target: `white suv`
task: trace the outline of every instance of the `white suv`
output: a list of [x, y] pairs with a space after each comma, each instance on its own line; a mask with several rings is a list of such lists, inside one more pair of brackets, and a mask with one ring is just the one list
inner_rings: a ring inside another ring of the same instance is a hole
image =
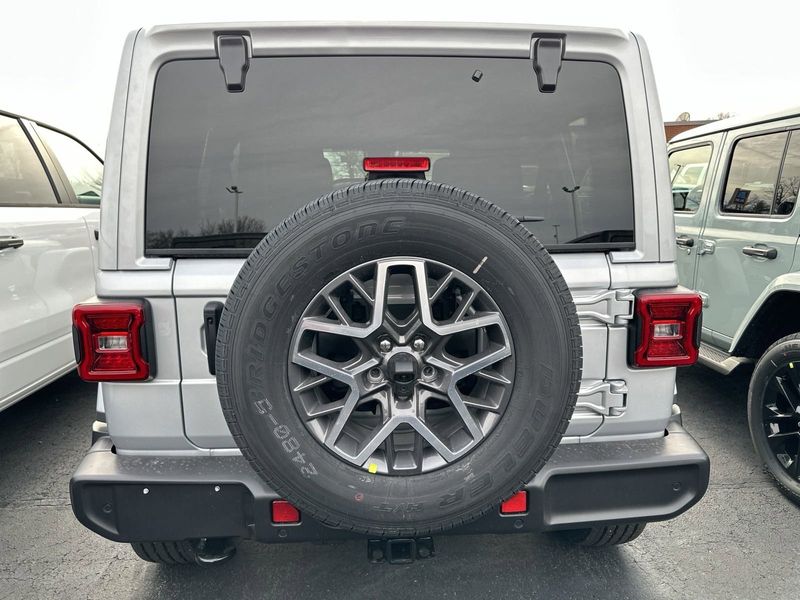
[[146, 560], [169, 563], [217, 561], [231, 555], [237, 539], [284, 542], [359, 535], [370, 539], [371, 557], [396, 562], [432, 554], [431, 533], [555, 531], [576, 542], [595, 546], [626, 542], [640, 534], [646, 522], [674, 517], [699, 501], [708, 484], [709, 458], [683, 428], [674, 398], [676, 366], [692, 364], [697, 356], [701, 298], [677, 286], [672, 209], [662, 124], [647, 50], [637, 35], [605, 30], [499, 25], [358, 25], [249, 24], [157, 27], [132, 33], [125, 46], [109, 136], [96, 303], [78, 305], [74, 312], [80, 374], [101, 384], [109, 435], [97, 441], [71, 480], [72, 507], [81, 523], [109, 539], [127, 542]]
[[94, 273], [103, 167], [101, 160], [86, 146], [74, 137], [51, 126], [0, 110], [0, 411], [75, 368], [71, 329], [71, 311], [75, 303], [90, 300], [94, 295]]

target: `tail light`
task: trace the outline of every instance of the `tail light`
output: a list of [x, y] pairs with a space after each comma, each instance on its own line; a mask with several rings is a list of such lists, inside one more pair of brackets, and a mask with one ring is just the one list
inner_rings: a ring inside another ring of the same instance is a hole
[[144, 302], [110, 302], [106, 303], [92, 303], [76, 305], [73, 310], [73, 335], [79, 376], [86, 381], [122, 381], [145, 380], [154, 375], [154, 363], [152, 359], [153, 341], [148, 339], [147, 306]]
[[430, 159], [427, 157], [407, 157], [368, 157], [363, 159], [363, 168], [365, 172], [427, 172], [430, 168]]
[[701, 320], [702, 300], [698, 294], [690, 292], [647, 291], [636, 294], [633, 339], [632, 365], [638, 367], [662, 367], [685, 366], [694, 364], [698, 357]]

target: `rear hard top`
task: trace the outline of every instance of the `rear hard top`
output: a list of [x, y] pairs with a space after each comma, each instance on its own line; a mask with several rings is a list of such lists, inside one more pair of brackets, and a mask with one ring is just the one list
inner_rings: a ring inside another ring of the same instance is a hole
[[[104, 192], [101, 269], [169, 269], [175, 257], [242, 257], [275, 225], [314, 197], [363, 179], [362, 160], [370, 156], [427, 156], [432, 162], [427, 178], [478, 192], [522, 219], [552, 252], [608, 252], [613, 262], [672, 260], [671, 237], [658, 232], [671, 227], [668, 193], [663, 134], [646, 48], [635, 36], [611, 30], [513, 25], [415, 25], [233, 24], [158, 27], [131, 33], [124, 51], [108, 144], [107, 186]], [[217, 51], [220, 33], [244, 38], [248, 67], [242, 93], [227, 90]], [[540, 92], [534, 70], [531, 47], [541, 38], [562, 40], [563, 54], [555, 93]], [[305, 194], [288, 195], [286, 189], [300, 180]]]

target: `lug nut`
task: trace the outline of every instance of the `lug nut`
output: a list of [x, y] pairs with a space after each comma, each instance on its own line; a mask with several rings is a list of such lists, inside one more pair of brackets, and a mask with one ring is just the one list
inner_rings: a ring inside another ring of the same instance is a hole
[[426, 346], [424, 338], [418, 337], [414, 339], [412, 343], [412, 347], [415, 351], [420, 352], [424, 350]]
[[378, 383], [382, 382], [384, 378], [381, 370], [376, 367], [372, 367], [368, 372], [367, 376], [369, 380], [373, 383]]
[[423, 381], [430, 382], [434, 380], [436, 376], [436, 370], [433, 366], [427, 365], [423, 367], [421, 374]]
[[379, 341], [379, 348], [382, 353], [387, 353], [391, 351], [392, 349], [392, 344], [390, 340], [385, 338]]

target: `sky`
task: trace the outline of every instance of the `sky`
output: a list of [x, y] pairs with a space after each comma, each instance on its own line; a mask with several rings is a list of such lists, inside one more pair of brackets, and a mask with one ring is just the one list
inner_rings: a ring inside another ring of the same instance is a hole
[[747, 3], [673, 0], [657, 2], [559, 0], [551, 2], [492, 0], [488, 2], [420, 0], [319, 1], [281, 2], [238, 0], [140, 0], [133, 2], [90, 0], [51, 1], [5, 0], [0, 38], [0, 108], [53, 124], [75, 134], [99, 152], [103, 153], [121, 47], [128, 31], [147, 25], [188, 22], [338, 20], [502, 22], [613, 27], [642, 34], [650, 48], [664, 119], [673, 121], [681, 112], [689, 112], [692, 119], [712, 118], [721, 112], [741, 116], [768, 112], [800, 104], [800, 77], [796, 68], [800, 36], [797, 32], [800, 2], [765, 0]]

